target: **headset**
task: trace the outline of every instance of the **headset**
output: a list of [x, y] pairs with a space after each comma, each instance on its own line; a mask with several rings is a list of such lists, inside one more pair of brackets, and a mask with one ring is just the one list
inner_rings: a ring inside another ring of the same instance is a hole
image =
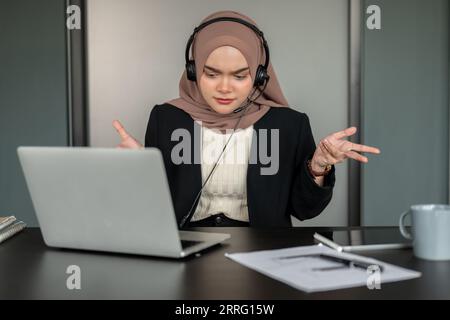
[[191, 46], [197, 33], [204, 28], [213, 23], [224, 21], [229, 21], [239, 23], [251, 29], [259, 36], [262, 41], [262, 44], [265, 51], [265, 61], [264, 65], [259, 65], [256, 72], [254, 83], [254, 87], [259, 87], [264, 85], [270, 78], [268, 74], [268, 67], [270, 59], [270, 54], [268, 45], [266, 40], [262, 31], [260, 30], [254, 25], [244, 20], [238, 18], [230, 17], [219, 17], [207, 21], [195, 28], [193, 33], [190, 37], [187, 43], [185, 54], [186, 68], [186, 72], [188, 80], [195, 82], [197, 81], [195, 62], [195, 60], [190, 60], [189, 55]]
[[[202, 185], [193, 202], [188, 213], [183, 217], [179, 225], [180, 230], [189, 222], [192, 217], [193, 213], [192, 211], [203, 190], [216, 168], [219, 162], [234, 134], [242, 118], [245, 114], [249, 105], [257, 100], [264, 92], [270, 79], [267, 71], [270, 59], [269, 49], [263, 33], [254, 25], [242, 19], [231, 17], [220, 17], [209, 20], [203, 23], [199, 26], [195, 28], [193, 33], [188, 41], [185, 54], [186, 66], [186, 71], [188, 80], [195, 82], [197, 81], [195, 63], [195, 61], [189, 59], [190, 48], [194, 40], [195, 36], [200, 30], [213, 23], [224, 21], [230, 21], [242, 24], [250, 28], [259, 36], [262, 41], [263, 47], [265, 51], [265, 61], [264, 65], [259, 65], [256, 73], [255, 80], [253, 84], [253, 91], [246, 100], [244, 105], [234, 110], [233, 113], [237, 113], [244, 111], [240, 116], [234, 127], [233, 131], [222, 150], [215, 164]], [[255, 93], [257, 89], [262, 86], [264, 86], [256, 98], [252, 99], [251, 98]]]

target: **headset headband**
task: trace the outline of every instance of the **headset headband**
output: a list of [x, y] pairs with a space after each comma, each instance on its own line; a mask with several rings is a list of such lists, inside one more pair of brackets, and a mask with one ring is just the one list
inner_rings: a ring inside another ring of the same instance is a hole
[[264, 49], [266, 54], [265, 57], [264, 69], [267, 70], [269, 65], [270, 57], [269, 49], [265, 38], [263, 32], [254, 25], [246, 21], [239, 18], [229, 17], [219, 17], [207, 21], [195, 28], [193, 33], [190, 37], [187, 43], [185, 54], [185, 59], [187, 64], [189, 61], [189, 56], [190, 48], [194, 40], [196, 34], [201, 30], [210, 24], [222, 21], [227, 21], [236, 22], [244, 25], [251, 29], [261, 38]]

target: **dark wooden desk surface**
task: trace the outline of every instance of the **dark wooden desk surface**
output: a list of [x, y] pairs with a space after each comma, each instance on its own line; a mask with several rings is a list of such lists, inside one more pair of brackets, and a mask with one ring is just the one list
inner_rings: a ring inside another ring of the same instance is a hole
[[[233, 235], [230, 240], [197, 256], [180, 261], [140, 256], [53, 249], [45, 246], [39, 229], [29, 228], [0, 245], [0, 299], [450, 299], [450, 262], [428, 262], [414, 258], [412, 250], [391, 250], [370, 252], [370, 256], [380, 260], [423, 272], [422, 278], [382, 285], [381, 290], [370, 290], [364, 287], [310, 294], [304, 293], [240, 265], [224, 257], [224, 253], [241, 252], [289, 247], [313, 244], [313, 233], [340, 230], [344, 228], [300, 228], [267, 230], [240, 228], [197, 228], [202, 231], [223, 232]], [[66, 270], [69, 265], [78, 265], [81, 269], [81, 290], [68, 290], [66, 286], [67, 277]]]

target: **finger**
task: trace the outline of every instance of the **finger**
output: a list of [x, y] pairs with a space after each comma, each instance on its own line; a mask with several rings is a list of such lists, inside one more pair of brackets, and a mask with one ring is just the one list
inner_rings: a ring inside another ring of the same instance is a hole
[[357, 128], [355, 127], [351, 127], [341, 131], [337, 132], [331, 135], [334, 137], [332, 138], [339, 139], [337, 140], [354, 135], [357, 131]]
[[367, 153], [379, 154], [382, 152], [377, 148], [353, 143], [351, 147], [351, 150]]
[[357, 161], [365, 163], [368, 163], [368, 158], [359, 154], [359, 153], [352, 151], [348, 152], [346, 154], [348, 158], [351, 158]]
[[128, 134], [122, 125], [118, 120], [114, 120], [113, 123], [114, 128], [115, 128], [123, 140], [127, 139], [129, 136]]
[[325, 160], [325, 164], [328, 164], [332, 165], [336, 163], [336, 159], [331, 155], [322, 143], [319, 143], [319, 146], [322, 151], [323, 155], [323, 157]]
[[332, 156], [336, 159], [340, 161], [341, 159], [342, 161], [345, 156], [345, 153], [341, 151], [330, 142], [326, 139], [323, 142], [324, 146]]

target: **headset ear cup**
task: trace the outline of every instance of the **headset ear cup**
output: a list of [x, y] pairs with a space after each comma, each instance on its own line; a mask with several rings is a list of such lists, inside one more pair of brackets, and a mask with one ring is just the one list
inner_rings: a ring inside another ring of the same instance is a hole
[[191, 60], [186, 63], [186, 72], [188, 80], [196, 82], [196, 76], [195, 61], [193, 60]]
[[262, 86], [266, 83], [265, 82], [267, 79], [268, 78], [266, 70], [265, 70], [264, 66], [260, 65], [259, 64], [256, 74], [254, 84], [255, 87]]

